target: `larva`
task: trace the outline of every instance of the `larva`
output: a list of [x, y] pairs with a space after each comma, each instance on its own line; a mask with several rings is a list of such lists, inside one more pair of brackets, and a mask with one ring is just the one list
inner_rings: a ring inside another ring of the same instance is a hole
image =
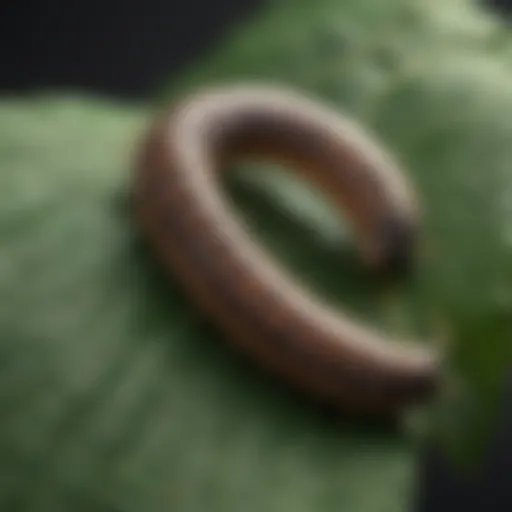
[[401, 267], [414, 257], [419, 223], [419, 210], [414, 191], [396, 162], [359, 125], [310, 97], [288, 88], [256, 85], [235, 85], [197, 91], [181, 99], [155, 119], [143, 140], [136, 166], [134, 189], [134, 204], [137, 217], [160, 258], [205, 313], [213, 319], [230, 340], [288, 383], [330, 404], [367, 413], [394, 412], [429, 398], [436, 388], [439, 375], [439, 353], [422, 343], [402, 343], [388, 339], [339, 310], [325, 304], [289, 275], [254, 240], [230, 207], [223, 190], [221, 176], [228, 163], [242, 156], [264, 157], [283, 163], [326, 193], [351, 221], [362, 256], [369, 265], [382, 268]]

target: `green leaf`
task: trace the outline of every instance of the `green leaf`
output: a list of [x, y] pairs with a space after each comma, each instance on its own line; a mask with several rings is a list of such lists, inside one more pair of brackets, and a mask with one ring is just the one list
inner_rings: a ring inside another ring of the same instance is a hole
[[436, 414], [432, 420], [436, 436], [459, 462], [476, 464], [491, 435], [503, 400], [503, 387], [512, 362], [512, 275], [510, 230], [512, 225], [512, 174], [510, 170], [512, 159], [512, 91], [509, 86], [511, 73], [501, 60], [473, 55], [438, 59], [436, 63], [410, 75], [387, 95], [376, 118], [376, 123], [385, 140], [398, 150], [414, 177], [423, 199], [428, 256], [423, 264], [426, 299], [442, 316], [443, 327], [446, 331], [449, 372], [445, 393], [435, 408]]
[[[110, 511], [219, 510], [271, 511], [350, 510], [392, 511], [408, 509], [414, 471], [411, 444], [399, 432], [381, 425], [354, 424], [318, 409], [267, 376], [223, 341], [165, 276], [136, 232], [124, 195], [130, 183], [130, 154], [149, 115], [88, 100], [41, 98], [0, 102], [0, 191], [0, 227], [2, 250], [0, 257], [0, 407], [2, 418], [0, 425], [1, 510]], [[254, 222], [255, 234], [328, 295], [340, 298], [347, 286], [344, 279], [356, 265], [348, 254], [344, 265], [337, 235], [333, 237], [333, 219], [328, 209], [313, 206], [318, 199], [310, 196], [308, 206], [295, 212], [284, 196], [272, 198], [242, 173], [230, 186], [241, 212]], [[363, 313], [371, 296], [378, 306], [378, 287], [369, 285], [352, 296], [353, 307]], [[308, 230], [309, 221], [324, 229]], [[352, 276], [354, 290], [359, 280]]]

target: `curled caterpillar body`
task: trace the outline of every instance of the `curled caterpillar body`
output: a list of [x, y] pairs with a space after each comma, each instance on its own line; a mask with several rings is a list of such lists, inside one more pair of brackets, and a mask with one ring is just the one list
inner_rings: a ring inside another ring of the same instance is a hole
[[276, 87], [240, 85], [196, 92], [176, 103], [155, 120], [143, 142], [137, 165], [134, 190], [135, 210], [143, 228], [159, 256], [205, 313], [211, 316], [231, 340], [289, 383], [339, 407], [367, 413], [394, 412], [429, 398], [436, 388], [439, 372], [439, 354], [422, 344], [407, 344], [389, 340], [312, 295], [280, 267], [252, 238], [230, 206], [222, 186], [220, 174], [230, 162], [242, 156], [263, 156], [283, 163], [323, 190], [352, 222], [362, 256], [369, 265], [383, 268], [404, 266], [414, 256], [419, 219], [417, 203], [413, 190], [396, 163], [360, 127], [312, 99], [290, 90]]

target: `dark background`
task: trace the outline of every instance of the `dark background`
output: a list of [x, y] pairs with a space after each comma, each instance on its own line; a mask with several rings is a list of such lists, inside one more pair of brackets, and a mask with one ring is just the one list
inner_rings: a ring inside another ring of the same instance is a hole
[[[69, 0], [29, 1], [0, 1], [0, 94], [15, 93], [19, 94], [43, 88], [63, 88], [90, 91], [115, 98], [144, 100], [151, 97], [170, 75], [179, 74], [183, 67], [199, 57], [233, 25], [248, 17], [264, 4], [264, 0], [161, 0], [114, 0], [99, 2], [74, 2]], [[423, 460], [421, 486], [417, 511], [422, 512], [449, 512], [462, 510], [466, 512], [508, 512], [512, 510], [512, 406], [497, 434], [486, 463], [477, 477], [463, 479], [450, 471], [434, 453], [426, 453]], [[507, 18], [512, 12], [512, 0], [488, 0], [488, 4]]]
[[43, 87], [72, 87], [97, 91], [110, 96], [135, 99], [149, 97], [174, 73], [179, 73], [184, 65], [199, 57], [229, 28], [248, 16], [265, 2], [261, 0], [107, 0], [103, 1], [41, 0], [0, 0], [0, 92], [16, 92]]

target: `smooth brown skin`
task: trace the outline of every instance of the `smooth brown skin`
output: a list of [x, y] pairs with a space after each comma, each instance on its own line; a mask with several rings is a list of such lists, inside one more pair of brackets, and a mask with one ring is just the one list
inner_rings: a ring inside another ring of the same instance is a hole
[[134, 193], [135, 210], [145, 232], [172, 276], [178, 279], [201, 309], [212, 318], [231, 340], [274, 373], [320, 400], [359, 413], [394, 413], [430, 397], [435, 389], [439, 375], [438, 354], [424, 345], [391, 341], [330, 306], [309, 292], [258, 245], [233, 210], [222, 186], [220, 173], [234, 160], [244, 157], [261, 157], [285, 164], [324, 191], [351, 220], [365, 261], [376, 269], [400, 268], [414, 257], [419, 218], [416, 198], [399, 167], [362, 129], [325, 106], [292, 90], [277, 87], [241, 85], [201, 91], [184, 98], [155, 120], [143, 142], [137, 165]]

